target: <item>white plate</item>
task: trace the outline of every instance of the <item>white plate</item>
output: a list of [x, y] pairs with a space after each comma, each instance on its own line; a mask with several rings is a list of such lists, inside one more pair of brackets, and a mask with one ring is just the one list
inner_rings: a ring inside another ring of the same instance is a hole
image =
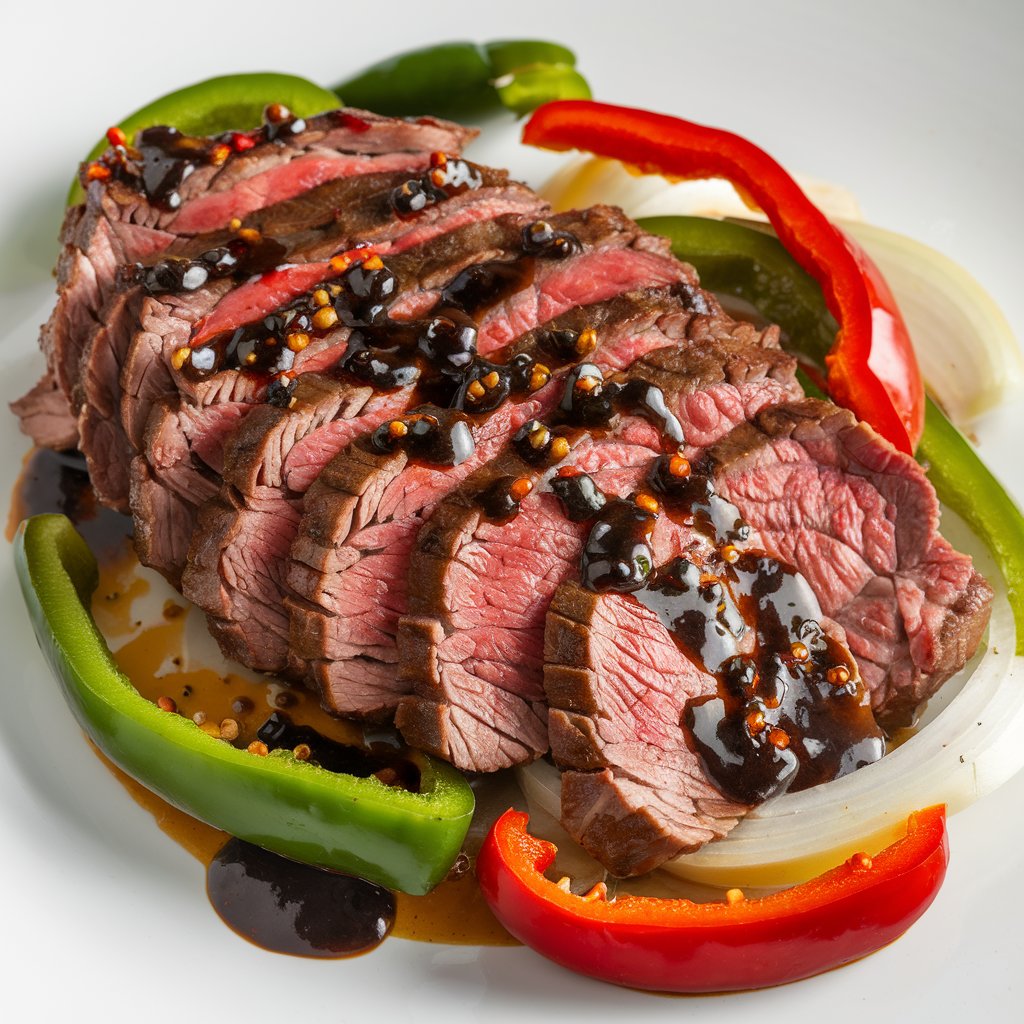
[[[1001, 303], [1020, 337], [1024, 326], [1024, 295], [1020, 288], [1023, 75], [1016, 48], [1024, 34], [1020, 5], [996, 2], [895, 4], [864, 0], [859, 5], [650, 2], [640, 5], [555, 4], [521, 0], [514, 5], [250, 3], [243, 6], [107, 3], [61, 13], [42, 3], [4, 10], [2, 79], [4, 154], [0, 170], [0, 360], [4, 398], [20, 395], [37, 377], [36, 331], [52, 300], [51, 270], [63, 196], [74, 165], [108, 123], [150, 97], [209, 74], [264, 67], [297, 72], [328, 82], [365, 61], [430, 40], [540, 35], [574, 44], [600, 99], [662, 109], [748, 134], [793, 168], [852, 187], [870, 221], [916, 236], [965, 264]], [[859, 1020], [880, 1010], [899, 1020], [1020, 1020], [1019, 922], [1024, 916], [1024, 776], [951, 821], [952, 864], [946, 885], [924, 920], [899, 942], [864, 961], [810, 981], [758, 994], [677, 1001], [621, 990], [572, 976], [523, 949], [428, 946], [393, 939], [369, 956], [346, 962], [303, 961], [260, 952], [226, 930], [206, 903], [200, 866], [159, 832], [87, 750], [35, 649], [7, 557], [0, 559], [0, 639], [5, 663], [0, 710], [0, 879], [3, 885], [0, 957], [4, 1019], [55, 1019], [58, 1013], [111, 1020], [317, 1019], [349, 1020], [406, 1015], [429, 1021], [614, 1018], [742, 1020], [782, 1012], [795, 1019]], [[1024, 500], [1019, 438], [1024, 421], [1020, 407], [992, 416], [978, 428], [983, 454]], [[516, 150], [510, 128], [477, 151], [537, 182], [553, 159]], [[8, 419], [0, 479], [7, 493], [27, 445]]]

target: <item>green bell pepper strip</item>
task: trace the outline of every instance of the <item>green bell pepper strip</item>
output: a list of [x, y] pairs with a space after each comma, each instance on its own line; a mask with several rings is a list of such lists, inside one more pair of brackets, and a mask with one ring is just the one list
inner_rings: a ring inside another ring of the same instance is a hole
[[333, 773], [280, 749], [260, 757], [205, 734], [189, 718], [162, 710], [141, 696], [118, 668], [87, 607], [99, 580], [95, 558], [69, 520], [61, 515], [37, 515], [21, 523], [15, 541], [15, 560], [22, 591], [39, 644], [81, 726], [108, 758], [148, 788], [187, 813], [243, 839], [289, 858], [360, 877], [413, 894], [424, 894], [444, 878], [460, 850], [474, 811], [474, 794], [465, 779], [450, 766], [419, 754], [409, 755], [420, 770], [420, 792], [390, 787], [376, 779]]
[[1016, 654], [1024, 657], [1024, 517], [1004, 488], [979, 458], [972, 447], [931, 398], [926, 398], [924, 431], [916, 453], [941, 500], [963, 518], [973, 531], [985, 541], [1005, 580], [1016, 627]]
[[[272, 103], [282, 103], [298, 116], [306, 117], [336, 108], [339, 101], [334, 93], [306, 79], [288, 74], [261, 72], [213, 77], [164, 95], [116, 122], [130, 141], [139, 130], [156, 125], [171, 125], [188, 135], [207, 136], [234, 129], [242, 130], [260, 125], [264, 107]], [[66, 204], [71, 205], [84, 200], [84, 191], [76, 179], [70, 190]], [[110, 144], [102, 138], [86, 157], [86, 163], [100, 156]]]
[[[835, 335], [835, 323], [827, 309], [819, 286], [799, 267], [778, 240], [759, 229], [705, 218], [687, 217], [646, 218], [638, 222], [647, 230], [669, 238], [675, 255], [695, 266], [703, 285], [713, 291], [737, 296], [752, 304], [784, 330], [784, 347], [808, 358], [819, 366]], [[926, 399], [924, 428], [916, 453], [942, 502], [961, 516], [990, 550], [1004, 578], [1016, 625], [1016, 653], [1024, 656], [1024, 517], [1010, 496], [934, 401]]]
[[385, 115], [398, 116], [428, 113], [462, 119], [477, 117], [505, 107], [520, 116], [553, 99], [590, 98], [589, 84], [576, 69], [574, 52], [558, 44], [536, 40], [495, 41], [481, 45], [470, 42], [446, 43], [406, 52], [379, 62], [335, 86], [335, 93], [349, 105], [368, 108]]

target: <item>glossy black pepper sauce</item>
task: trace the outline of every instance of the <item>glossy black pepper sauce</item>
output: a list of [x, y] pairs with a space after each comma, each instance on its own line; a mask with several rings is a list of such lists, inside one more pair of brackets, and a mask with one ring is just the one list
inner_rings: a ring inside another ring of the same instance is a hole
[[568, 373], [559, 409], [565, 421], [576, 426], [606, 429], [616, 414], [622, 412], [642, 415], [653, 423], [665, 437], [668, 448], [674, 448], [683, 443], [683, 431], [678, 418], [669, 410], [662, 390], [639, 377], [628, 377], [623, 380], [606, 380], [603, 372], [596, 364], [583, 362], [574, 366]]
[[512, 446], [523, 461], [532, 465], [542, 465], [548, 462], [551, 457], [553, 443], [557, 435], [540, 420], [532, 419], [522, 425], [515, 433], [512, 438]]
[[515, 492], [515, 488], [518, 478], [512, 475], [502, 475], [485, 487], [477, 496], [477, 501], [485, 514], [491, 521], [498, 522], [507, 520], [518, 514], [522, 500]]
[[312, 958], [341, 958], [367, 952], [381, 943], [395, 922], [396, 898], [390, 891], [366, 880], [321, 870], [277, 856], [249, 843], [233, 838], [220, 851], [208, 866], [207, 891], [212, 906], [229, 927], [258, 946], [271, 951]]
[[591, 477], [583, 472], [570, 475], [558, 475], [551, 482], [551, 489], [560, 500], [567, 518], [574, 522], [582, 522], [597, 516], [607, 504], [607, 498]]
[[149, 266], [139, 263], [119, 277], [123, 283], [138, 283], [148, 295], [199, 290], [211, 281], [230, 277], [238, 281], [270, 270], [281, 263], [286, 255], [286, 247], [273, 238], [267, 238], [251, 230], [248, 237], [238, 237], [191, 258], [166, 257]]
[[250, 132], [229, 132], [207, 137], [189, 136], [170, 126], [153, 126], [138, 132], [132, 145], [113, 146], [96, 161], [83, 169], [83, 184], [88, 184], [90, 169], [100, 168], [105, 176], [112, 176], [142, 191], [153, 205], [174, 211], [181, 206], [180, 187], [199, 167], [208, 165], [221, 166], [234, 154], [246, 151], [260, 144], [283, 141], [306, 130], [306, 120], [293, 116], [283, 105], [273, 104], [265, 109], [263, 126]]
[[394, 189], [390, 196], [391, 206], [397, 215], [404, 218], [411, 217], [436, 204], [464, 192], [480, 188], [483, 182], [483, 176], [480, 169], [466, 160], [437, 153], [432, 161], [432, 167], [418, 178], [411, 179]]
[[456, 466], [466, 461], [474, 452], [475, 444], [471, 428], [465, 416], [457, 411], [426, 407], [384, 423], [371, 434], [370, 444], [379, 451], [384, 452], [402, 448], [412, 457], [436, 465]]
[[613, 499], [605, 503], [598, 514], [585, 542], [581, 559], [581, 574], [584, 585], [589, 589], [599, 592], [612, 590], [625, 593], [636, 591], [645, 586], [654, 568], [654, 555], [651, 546], [651, 539], [656, 519], [655, 515], [632, 501], [620, 499]]
[[[710, 475], [691, 468], [684, 460], [663, 456], [655, 459], [647, 481], [662, 505], [656, 514], [634, 500], [595, 498], [593, 482], [586, 477], [555, 478], [571, 518], [584, 521], [589, 506], [596, 510], [581, 558], [581, 582], [591, 590], [629, 593], [657, 615], [688, 659], [718, 680], [717, 693], [688, 703], [681, 724], [711, 777], [725, 794], [743, 803], [758, 803], [780, 792], [807, 788], [846, 774], [883, 756], [886, 742], [871, 713], [870, 700], [847, 649], [820, 627], [821, 609], [807, 581], [793, 567], [761, 552], [739, 550], [751, 532], [734, 505], [716, 494]], [[712, 554], [697, 554], [655, 568], [650, 539], [658, 515], [667, 515], [712, 541]]]
[[268, 750], [306, 748], [303, 758], [329, 771], [365, 778], [373, 776], [388, 785], [399, 786], [412, 792], [419, 792], [420, 771], [408, 756], [409, 750], [404, 745], [387, 742], [371, 744], [367, 747], [341, 743], [324, 736], [312, 727], [294, 724], [285, 712], [273, 712], [257, 731], [257, 738], [267, 745]]

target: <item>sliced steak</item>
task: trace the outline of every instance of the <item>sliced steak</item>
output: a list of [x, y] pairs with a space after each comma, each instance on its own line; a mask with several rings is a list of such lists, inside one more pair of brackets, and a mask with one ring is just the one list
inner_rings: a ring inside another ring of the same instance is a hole
[[[301, 496], [280, 488], [260, 485], [245, 495], [226, 484], [200, 509], [182, 580], [182, 593], [208, 613], [209, 629], [225, 653], [259, 670], [281, 671], [287, 668], [288, 613], [283, 598], [288, 591], [286, 579], [289, 553], [302, 508]], [[372, 394], [369, 388], [345, 385], [326, 377], [319, 381], [337, 406], [336, 422], [345, 425], [351, 438], [358, 436], [405, 405], [393, 396]], [[308, 395], [315, 383], [308, 374], [302, 389]]]
[[[209, 496], [200, 480], [190, 488], [188, 476], [223, 471], [227, 424], [234, 426], [255, 409], [261, 411], [251, 427], [238, 437], [230, 460], [229, 482], [245, 490], [254, 485], [264, 458], [275, 459], [274, 440], [279, 429], [288, 446], [321, 426], [330, 434], [330, 410], [317, 412], [315, 402], [307, 401], [285, 410], [260, 404], [268, 397], [267, 376], [227, 368], [204, 380], [191, 381], [169, 366], [176, 343], [185, 337], [205, 299], [191, 292], [146, 301], [151, 312], [134, 342], [123, 374], [142, 389], [138, 398], [128, 392], [122, 410], [130, 428], [123, 444], [130, 445], [144, 409], [152, 410], [139, 443], [143, 464], [133, 469], [133, 492], [141, 508], [159, 507], [163, 499], [156, 495], [141, 496], [143, 490], [164, 486], [163, 477], [178, 496], [174, 505], [182, 512], [190, 505], [185, 499], [193, 491], [192, 514], [178, 516], [174, 543], [143, 548], [143, 561], [174, 581], [179, 580], [199, 504]], [[481, 196], [479, 207], [459, 197], [431, 209], [432, 216], [414, 222], [394, 240], [388, 264], [409, 312], [436, 301], [436, 289], [483, 250], [499, 252], [513, 234], [518, 237], [518, 214], [503, 213], [508, 208], [538, 212], [543, 204], [522, 186], [504, 185], [504, 197]], [[344, 323], [319, 334], [295, 356], [290, 373], [329, 371], [345, 351], [350, 331]], [[174, 384], [184, 393], [181, 401], [154, 402], [162, 389]], [[308, 484], [327, 458], [306, 466]], [[303, 452], [316, 454], [316, 442], [303, 443]], [[345, 441], [353, 436], [342, 422], [340, 429]], [[322, 388], [314, 387], [313, 395], [327, 399]], [[170, 531], [163, 530], [158, 536], [169, 539]], [[311, 308], [317, 308], [310, 297], [304, 298]]]
[[[272, 666], [270, 652], [277, 630], [254, 630], [243, 625], [253, 614], [253, 603], [234, 600], [236, 592], [254, 595], [277, 607], [288, 590], [277, 585], [285, 569], [275, 561], [294, 516], [283, 511], [284, 502], [291, 506], [331, 456], [354, 436], [345, 418], [332, 408], [318, 409], [315, 401], [298, 403], [289, 410], [265, 410], [248, 419], [232, 441], [227, 480], [241, 492], [218, 502], [218, 529], [213, 530], [213, 510], [203, 514], [203, 560], [194, 559], [184, 577], [185, 593], [222, 623], [214, 629], [221, 639], [254, 637], [259, 643], [259, 667], [282, 669], [288, 662], [288, 632], [277, 634], [278, 657]], [[446, 309], [456, 296], [467, 296], [486, 330], [509, 305], [521, 310], [573, 299], [563, 282], [557, 299], [544, 299], [549, 279], [566, 280], [565, 268], [577, 260], [542, 261], [534, 257], [521, 258], [524, 232], [532, 221], [528, 218], [507, 216], [491, 221], [474, 223], [385, 262], [400, 284], [401, 295], [391, 309], [409, 312], [424, 303], [419, 293], [425, 288], [445, 286], [437, 299]], [[578, 259], [591, 269], [597, 252], [616, 262], [616, 275], [626, 266], [615, 251], [635, 242], [638, 230], [617, 211], [597, 209], [586, 214], [563, 214], [550, 220], [554, 230], [570, 230], [583, 249]], [[658, 266], [663, 277], [680, 278], [681, 266], [645, 249], [636, 251], [646, 274], [650, 266]], [[378, 422], [401, 411], [394, 402], [375, 406]], [[219, 561], [212, 560], [209, 537], [216, 536], [224, 543]], [[275, 498], [265, 485], [284, 480], [287, 476], [288, 490]], [[242, 646], [234, 646], [229, 653], [250, 664], [253, 656]], [[595, 276], [599, 289], [620, 278], [608, 274]], [[288, 463], [294, 451], [300, 472], [292, 475]], [[497, 422], [488, 421], [481, 438], [490, 438]], [[518, 289], [506, 298], [509, 273]], [[496, 288], [490, 276], [497, 275], [496, 290], [487, 301], [483, 289]], [[530, 307], [522, 292], [541, 294]], [[243, 493], [253, 493], [254, 509], [247, 508]], [[575, 285], [577, 294], [592, 286], [588, 283]], [[407, 334], [407, 323], [401, 320], [395, 328]], [[220, 600], [212, 607], [208, 599], [217, 592]], [[218, 582], [199, 575], [217, 572]], [[266, 552], [269, 562], [262, 562], [256, 552]], [[275, 501], [283, 504], [280, 512], [271, 511]], [[260, 544], [257, 537], [265, 534], [268, 542]]]
[[[112, 318], [108, 329], [99, 333], [83, 355], [81, 444], [90, 461], [96, 488], [107, 503], [123, 508], [127, 492], [126, 464], [134, 452], [139, 450], [154, 397], [190, 389], [171, 363], [177, 350], [196, 345], [196, 338], [231, 331], [242, 324], [260, 319], [320, 282], [338, 274], [326, 261], [334, 253], [364, 242], [395, 253], [423, 244], [460, 226], [511, 212], [537, 210], [541, 203], [526, 187], [508, 182], [506, 172], [482, 170], [479, 188], [460, 192], [405, 221], [395, 217], [390, 197], [401, 175], [366, 174], [329, 183], [305, 197], [299, 211], [294, 200], [269, 209], [242, 226], [241, 232], [296, 228], [294, 233], [267, 237], [291, 264], [290, 268], [263, 274], [238, 286], [231, 279], [207, 279], [205, 265], [198, 264], [200, 288], [154, 295], [138, 285], [116, 301], [127, 307], [124, 320]], [[181, 279], [183, 262], [200, 253], [218, 253], [214, 238], [206, 237], [170, 261], [163, 260], [171, 277]], [[147, 283], [155, 278], [158, 287], [163, 276], [159, 265], [145, 274]], [[417, 154], [420, 164], [428, 160], [428, 154]]]
[[871, 693], [877, 716], [889, 727], [910, 723], [917, 708], [975, 652], [988, 620], [993, 592], [966, 556], [955, 551], [939, 533], [939, 503], [919, 464], [896, 451], [854, 415], [827, 402], [807, 399], [767, 410], [708, 450], [720, 492], [734, 502], [780, 556], [795, 565], [809, 580], [826, 614], [843, 625]]
[[[404, 553], [411, 548], [415, 533], [434, 506], [472, 470], [497, 451], [498, 436], [490, 434], [460, 471], [430, 471], [385, 459], [370, 465], [360, 451], [343, 452], [306, 498], [306, 514], [293, 554], [293, 588], [298, 598], [292, 611], [292, 654], [311, 663], [311, 672], [328, 705], [343, 713], [382, 714], [392, 710], [398, 697], [408, 692], [411, 680], [395, 678], [395, 632], [398, 616], [405, 611]], [[592, 273], [597, 254], [584, 253], [576, 260], [554, 263], [533, 281], [539, 300], [514, 295], [483, 320], [481, 333], [496, 324], [492, 336], [501, 336], [501, 317], [507, 310], [556, 309], [559, 315], [532, 329], [499, 353], [491, 353], [492, 366], [525, 358], [554, 366], [580, 356], [575, 344], [587, 330], [586, 350], [608, 367], [620, 366], [653, 349], [674, 344], [694, 317], [691, 303], [707, 311], [709, 300], [698, 294], [690, 270], [658, 254], [645, 235], [635, 236], [635, 226], [603, 211], [591, 211], [590, 221], [600, 217], [630, 229], [619, 241], [637, 239], [639, 249], [599, 249], [614, 266], [614, 271]], [[546, 406], [518, 410], [505, 425], [505, 439], [524, 422], [546, 411]], [[587, 230], [552, 217], [555, 228], [570, 227], [588, 242]], [[635, 289], [636, 284], [661, 275], [663, 288]], [[373, 635], [372, 654], [359, 654], [362, 638]], [[375, 602], [374, 595], [387, 590], [387, 601]], [[380, 537], [388, 537], [388, 553], [382, 553]], [[353, 502], [359, 500], [358, 522], [353, 519]]]
[[[558, 504], [546, 485], [525, 498], [511, 523], [490, 521], [478, 497], [503, 478], [537, 479], [544, 469], [510, 455], [501, 466], [487, 467], [444, 502], [420, 533], [410, 564], [410, 613], [402, 622], [398, 638], [402, 673], [415, 695], [403, 701], [396, 719], [408, 741], [470, 770], [490, 770], [533, 759], [548, 748], [536, 708], [541, 707], [544, 615], [555, 588], [573, 573], [580, 549], [582, 528], [561, 520]], [[690, 317], [684, 327], [688, 344], [657, 348], [634, 361], [627, 376], [659, 383], [668, 409], [678, 417], [684, 438], [706, 443], [774, 402], [800, 394], [793, 360], [777, 349], [777, 331], [758, 332], [748, 324], [738, 324], [716, 309]], [[627, 455], [648, 463], [664, 442], [656, 426], [630, 416], [614, 430], [629, 432], [630, 449], [610, 448], [611, 464]], [[588, 438], [565, 459], [564, 468], [585, 466], [595, 449]], [[560, 553], [554, 560], [546, 537], [554, 538]]]
[[[376, 453], [366, 438], [340, 453], [307, 491], [299, 534], [292, 552], [291, 587], [297, 597], [292, 606], [291, 652], [301, 667], [305, 662], [327, 705], [340, 713], [375, 715], [391, 712], [409, 685], [397, 675], [395, 638], [398, 619], [406, 610], [406, 564], [415, 536], [437, 502], [480, 465], [484, 464], [525, 421], [544, 412], [558, 388], [514, 408], [506, 408], [487, 439], [477, 430], [474, 455], [455, 470], [411, 463], [403, 451]], [[532, 355], [556, 365], [567, 353], [553, 347], [553, 334], [565, 338], [596, 326], [592, 358], [614, 365], [628, 352], [671, 344], [691, 317], [678, 298], [664, 289], [630, 292], [596, 305], [575, 308], [516, 341], [501, 357]]]
[[[474, 133], [448, 122], [422, 120], [416, 124], [348, 109], [305, 120], [302, 131], [279, 132], [272, 142], [258, 132], [247, 134], [251, 144], [246, 150], [233, 150], [225, 161], [194, 166], [177, 187], [176, 206], [167, 209], [149, 198], [140, 175], [122, 174], [88, 183], [86, 203], [70, 208], [61, 231], [62, 252], [58, 262], [58, 302], [40, 337], [51, 374], [70, 404], [74, 396], [80, 355], [103, 322], [105, 305], [114, 291], [118, 266], [155, 257], [169, 248], [177, 238], [224, 228], [233, 217], [242, 217], [271, 204], [292, 198], [326, 181], [371, 169], [412, 170], [422, 168], [424, 156], [434, 151], [457, 152]], [[153, 151], [155, 162], [162, 154]]]
[[[586, 528], [567, 519], [556, 496], [542, 486], [520, 500], [514, 515], [488, 514], [491, 500], [532, 468], [513, 451], [508, 451], [482, 468], [440, 504], [418, 534], [409, 562], [409, 613], [400, 619], [397, 643], [407, 695], [400, 704], [395, 719], [407, 742], [443, 757], [464, 770], [491, 771], [530, 761], [548, 750], [547, 715], [542, 680], [544, 615], [560, 581], [573, 576]], [[631, 418], [621, 426], [615, 442], [606, 444], [602, 481], [614, 493], [629, 493], [643, 477], [660, 445], [660, 433], [647, 421]], [[596, 444], [586, 436], [565, 462], [587, 466]]]

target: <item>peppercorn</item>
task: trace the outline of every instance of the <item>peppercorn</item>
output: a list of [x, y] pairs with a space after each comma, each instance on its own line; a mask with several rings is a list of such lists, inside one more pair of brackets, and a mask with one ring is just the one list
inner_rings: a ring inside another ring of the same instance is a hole
[[689, 460], [679, 454], [670, 457], [669, 466], [669, 471], [672, 476], [683, 478], [688, 477], [691, 472], [691, 466]]
[[653, 514], [659, 513], [660, 506], [657, 500], [651, 495], [644, 493], [640, 493], [635, 500], [636, 504], [641, 508]]
[[550, 451], [550, 455], [553, 461], [561, 461], [569, 455], [570, 451], [570, 445], [568, 440], [563, 437], [556, 437], [552, 442]]
[[339, 318], [335, 309], [330, 306], [326, 306], [317, 310], [312, 317], [313, 326], [318, 330], [327, 330], [335, 326], [338, 322]]

